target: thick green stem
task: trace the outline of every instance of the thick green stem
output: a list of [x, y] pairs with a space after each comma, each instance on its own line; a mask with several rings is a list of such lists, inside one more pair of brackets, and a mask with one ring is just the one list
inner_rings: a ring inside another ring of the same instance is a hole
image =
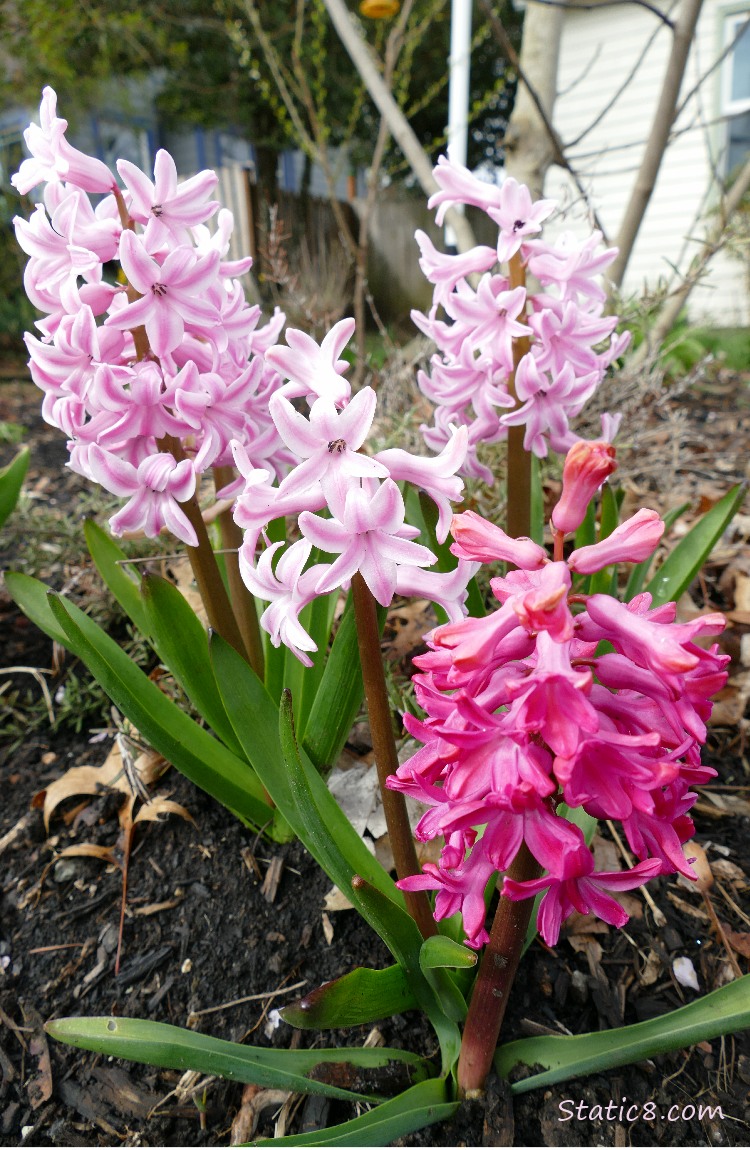
[[[250, 664], [260, 679], [264, 681], [264, 653], [255, 600], [243, 580], [240, 572], [238, 552], [243, 540], [243, 532], [234, 520], [231, 509], [227, 508], [219, 514], [218, 520], [225, 557], [226, 569], [232, 606], [249, 659]], [[229, 484], [234, 477], [234, 472], [230, 466], [214, 468], [214, 477], [217, 491]]]
[[[473, 990], [462, 1041], [457, 1077], [460, 1096], [467, 1098], [475, 1097], [483, 1093], [485, 1081], [489, 1073], [512, 986], [519, 963], [534, 903], [532, 898], [517, 902], [501, 896]], [[539, 878], [542, 869], [523, 843], [507, 875], [519, 882]]]
[[[512, 538], [529, 537], [531, 530], [531, 454], [524, 449], [525, 427], [521, 425], [508, 428], [507, 453], [507, 532]], [[514, 369], [508, 380], [508, 391], [519, 406], [515, 387], [515, 372], [522, 358], [528, 353], [530, 346], [528, 337], [513, 339], [513, 355]], [[519, 253], [509, 260], [509, 288], [526, 287], [526, 272]], [[525, 318], [525, 309], [518, 317], [522, 323]]]
[[[399, 879], [420, 873], [413, 837], [408, 818], [404, 796], [387, 788], [386, 779], [397, 772], [399, 763], [392, 725], [391, 712], [383, 665], [375, 599], [361, 575], [357, 572], [352, 579], [352, 588], [360, 657], [371, 732], [385, 816], [396, 869]], [[438, 933], [425, 891], [405, 892], [406, 905], [424, 938]]]

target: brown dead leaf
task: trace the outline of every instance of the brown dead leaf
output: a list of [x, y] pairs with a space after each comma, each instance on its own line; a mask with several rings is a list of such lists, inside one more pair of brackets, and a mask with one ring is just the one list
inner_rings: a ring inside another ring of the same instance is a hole
[[[33, 797], [31, 806], [42, 807], [45, 827], [48, 832], [51, 814], [64, 800], [82, 795], [94, 796], [109, 788], [127, 795], [132, 795], [131, 786], [124, 765], [120, 746], [115, 740], [104, 763], [99, 768], [86, 765], [71, 768], [63, 775]], [[151, 749], [141, 753], [134, 763], [134, 768], [142, 784], [148, 785], [162, 774], [167, 760]]]
[[149, 802], [142, 805], [133, 819], [133, 824], [145, 821], [161, 821], [161, 817], [165, 815], [174, 814], [194, 824], [196, 822], [185, 807], [171, 800], [166, 796], [154, 796]]
[[29, 1052], [31, 1057], [36, 1063], [36, 1070], [27, 1082], [27, 1092], [32, 1109], [36, 1109], [49, 1100], [52, 1094], [53, 1086], [49, 1049], [41, 1018], [33, 1008], [22, 1005], [25, 1025], [31, 1027], [32, 1031], [29, 1041]]
[[712, 871], [716, 879], [727, 882], [738, 891], [743, 891], [748, 889], [748, 882], [747, 877], [744, 872], [739, 866], [727, 859], [720, 858], [714, 860], [711, 864]]
[[750, 959], [750, 932], [738, 932], [731, 929], [726, 923], [722, 922], [721, 925], [725, 938], [734, 950], [745, 958]]
[[713, 885], [714, 879], [704, 848], [697, 841], [691, 840], [683, 844], [683, 848], [686, 859], [693, 859], [691, 866], [697, 876], [697, 881], [688, 880], [681, 877], [690, 889], [695, 889], [703, 893], [707, 893]]

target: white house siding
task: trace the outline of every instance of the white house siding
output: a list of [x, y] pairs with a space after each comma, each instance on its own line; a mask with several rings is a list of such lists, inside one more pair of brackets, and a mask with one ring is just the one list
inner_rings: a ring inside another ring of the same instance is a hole
[[[652, 13], [629, 4], [566, 13], [560, 57], [559, 94], [553, 119], [564, 143], [577, 140], [613, 97], [639, 59], [651, 36], [655, 37], [629, 84], [599, 124], [566, 151], [574, 168], [578, 172], [610, 240], [614, 239], [632, 188], [658, 98], [671, 43], [671, 32]], [[720, 71], [707, 80], [679, 118], [675, 130], [686, 129], [668, 148], [629, 266], [623, 287], [626, 294], [651, 290], [674, 277], [673, 265], [686, 269], [717, 200], [716, 184], [711, 185], [712, 166], [721, 166], [725, 137], [724, 125], [716, 122], [720, 109]], [[750, 323], [746, 264], [721, 252], [713, 259], [707, 280], [694, 289], [689, 302], [690, 318], [724, 324]], [[725, 4], [718, 0], [705, 0], [683, 85], [683, 94], [688, 92], [721, 52], [724, 14], [750, 9], [750, 2]], [[565, 171], [554, 167], [548, 176], [544, 194], [563, 199], [566, 211], [556, 227], [581, 229], [587, 211]]]

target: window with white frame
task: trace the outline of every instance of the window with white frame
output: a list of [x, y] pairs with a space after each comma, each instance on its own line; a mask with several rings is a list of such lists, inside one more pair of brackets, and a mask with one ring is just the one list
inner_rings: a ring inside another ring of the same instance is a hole
[[724, 63], [722, 89], [722, 114], [727, 124], [725, 172], [730, 175], [745, 163], [750, 153], [750, 10], [745, 10], [725, 16], [725, 46], [730, 49]]

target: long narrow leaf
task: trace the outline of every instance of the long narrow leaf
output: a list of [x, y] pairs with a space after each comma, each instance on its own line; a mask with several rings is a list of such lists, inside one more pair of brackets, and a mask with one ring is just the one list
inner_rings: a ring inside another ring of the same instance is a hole
[[171, 1025], [141, 1019], [96, 1017], [86, 1018], [73, 1017], [50, 1021], [45, 1029], [54, 1038], [79, 1048], [160, 1067], [182, 1070], [188, 1069], [260, 1086], [351, 1100], [372, 1101], [377, 1099], [377, 1093], [359, 1093], [316, 1080], [326, 1076], [321, 1070], [332, 1063], [367, 1068], [382, 1068], [394, 1061], [401, 1062], [416, 1079], [424, 1079], [428, 1066], [417, 1055], [390, 1048], [360, 1048], [296, 1050], [282, 1050], [248, 1047]]
[[460, 1050], [460, 1035], [453, 1012], [455, 995], [446, 995], [446, 1003], [440, 997], [441, 985], [426, 978], [420, 963], [422, 938], [413, 920], [405, 913], [395, 916], [382, 893], [359, 877], [353, 885], [356, 904], [371, 923], [405, 971], [408, 982], [420, 1007], [428, 1017], [438, 1036], [442, 1057], [442, 1073], [448, 1073], [454, 1065]]
[[302, 746], [319, 769], [332, 766], [340, 754], [363, 699], [364, 691], [359, 657], [355, 617], [350, 598], [340, 622], [315, 698], [310, 707], [309, 716], [302, 735]]
[[125, 553], [106, 532], [90, 518], [84, 522], [84, 532], [89, 552], [102, 579], [123, 610], [142, 634], [147, 635], [147, 621], [141, 598], [139, 583], [132, 578], [121, 561], [126, 559]]
[[[347, 854], [340, 846], [338, 827], [331, 825], [317, 804], [317, 799], [304, 770], [294, 732], [291, 696], [285, 692], [280, 711], [280, 739], [289, 775], [291, 796], [294, 807], [294, 818], [288, 819], [293, 826], [299, 827], [299, 836], [333, 881], [349, 894], [356, 908], [377, 932], [405, 972], [418, 1004], [422, 1007], [438, 1033], [445, 1064], [449, 1053], [457, 1055], [459, 1042], [458, 1031], [453, 1022], [448, 1020], [431, 984], [422, 971], [419, 960], [422, 940], [419, 930], [410, 915], [392, 902], [384, 892], [366, 881], [356, 870]], [[349, 826], [348, 821], [339, 811], [339, 820]]]
[[736, 485], [709, 511], [701, 518], [676, 546], [645, 588], [652, 594], [654, 606], [677, 600], [693, 580], [744, 500], [745, 485]]
[[55, 642], [72, 653], [80, 657], [80, 652], [74, 639], [69, 636], [59, 623], [52, 612], [49, 599], [50, 589], [40, 581], [24, 574], [11, 572], [5, 574], [5, 585], [12, 598], [32, 622]]
[[240, 758], [244, 756], [219, 694], [209, 657], [207, 631], [176, 586], [156, 574], [146, 574], [142, 580], [142, 603], [148, 635], [152, 635], [163, 662], [183, 689], [190, 700], [218, 737]]
[[397, 964], [381, 970], [358, 968], [335, 980], [324, 984], [297, 1001], [278, 1011], [285, 1022], [300, 1029], [327, 1029], [368, 1024], [415, 1007], [417, 1002], [406, 978], [403, 967]]
[[541, 1066], [543, 1070], [511, 1085], [513, 1093], [521, 1093], [567, 1079], [626, 1065], [670, 1051], [683, 1049], [700, 1042], [750, 1027], [750, 974], [662, 1017], [607, 1031], [571, 1036], [548, 1036], [523, 1039], [498, 1047], [494, 1060], [498, 1075], [507, 1078], [515, 1066]]
[[394, 1099], [383, 1103], [364, 1115], [328, 1129], [269, 1140], [260, 1140], [252, 1144], [258, 1146], [389, 1146], [404, 1136], [440, 1121], [450, 1119], [456, 1112], [460, 1103], [448, 1101], [446, 1080], [441, 1078], [428, 1080], [410, 1088]]
[[1, 528], [15, 507], [19, 497], [22, 485], [28, 469], [30, 455], [28, 447], [23, 447], [9, 464], [0, 470], [0, 526]]
[[[304, 842], [307, 832], [291, 790], [288, 770], [282, 751], [279, 733], [279, 711], [260, 681], [245, 661], [218, 634], [212, 634], [210, 642], [211, 655], [221, 696], [231, 722], [246, 756], [278, 808], [294, 831]], [[354, 871], [381, 889], [392, 902], [403, 908], [403, 896], [381, 864], [373, 857], [346, 818], [303, 749], [299, 757], [306, 782], [314, 795], [316, 808]]]
[[80, 610], [60, 597], [50, 595], [50, 610], [74, 649], [115, 704], [137, 728], [150, 745], [197, 785], [225, 805], [257, 826], [264, 826], [274, 814], [264, 800], [263, 788], [246, 763], [215, 739], [165, 696], [129, 658], [114, 641]]

